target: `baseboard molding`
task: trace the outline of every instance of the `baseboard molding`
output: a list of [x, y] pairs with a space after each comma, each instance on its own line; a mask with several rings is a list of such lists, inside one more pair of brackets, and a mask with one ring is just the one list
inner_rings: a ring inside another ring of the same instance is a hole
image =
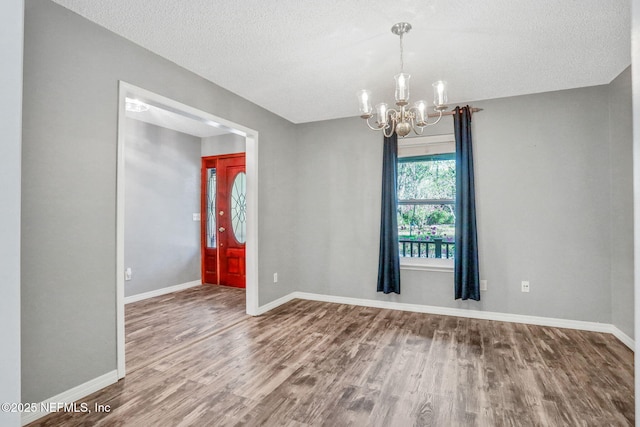
[[623, 343], [629, 348], [633, 351], [635, 350], [635, 340], [627, 335], [615, 326], [611, 324], [610, 333], [611, 333], [619, 340]]
[[21, 425], [24, 426], [38, 419], [47, 415], [53, 411], [41, 410], [49, 407], [55, 407], [56, 404], [69, 404], [77, 401], [101, 389], [117, 382], [118, 378], [117, 369], [105, 374], [59, 394], [48, 399], [42, 402], [37, 405], [39, 410], [35, 412], [23, 413], [21, 420]]
[[197, 281], [193, 281], [180, 284], [159, 289], [139, 294], [129, 296], [124, 299], [125, 304], [127, 304], [167, 294], [187, 289], [193, 287], [198, 286], [202, 284], [200, 280], [195, 280]]
[[300, 298], [295, 295], [299, 292], [293, 292], [262, 306], [258, 307], [256, 315], [260, 315], [265, 313], [278, 307], [279, 306], [284, 304], [296, 298]]
[[388, 309], [443, 315], [479, 319], [555, 327], [613, 334], [619, 340], [633, 351], [635, 350], [635, 341], [612, 324], [524, 315], [453, 308], [403, 303], [346, 297], [302, 292], [294, 292], [259, 308], [262, 314], [293, 299], [300, 299]]

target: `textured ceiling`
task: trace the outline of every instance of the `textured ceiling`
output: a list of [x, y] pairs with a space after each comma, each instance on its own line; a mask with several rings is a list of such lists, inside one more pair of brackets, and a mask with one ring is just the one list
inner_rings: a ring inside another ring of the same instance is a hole
[[425, 98], [431, 102], [431, 82], [441, 79], [449, 81], [449, 104], [609, 83], [630, 64], [630, 5], [628, 0], [497, 0], [423, 1], [341, 0], [257, 0], [235, 1], [205, 0], [53, 0], [112, 31], [295, 123], [353, 116], [357, 115], [356, 91], [363, 88], [372, 89], [374, 101], [393, 102], [394, 76], [399, 70], [399, 40], [389, 31], [393, 23], [408, 21], [414, 28], [405, 37], [405, 71], [411, 74], [411, 100]]

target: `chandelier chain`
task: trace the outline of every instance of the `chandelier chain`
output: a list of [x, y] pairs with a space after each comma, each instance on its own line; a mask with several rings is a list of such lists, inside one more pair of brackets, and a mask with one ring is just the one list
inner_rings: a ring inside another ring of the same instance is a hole
[[399, 37], [400, 41], [400, 73], [403, 73], [404, 71], [404, 67], [403, 48], [403, 33], [400, 33]]

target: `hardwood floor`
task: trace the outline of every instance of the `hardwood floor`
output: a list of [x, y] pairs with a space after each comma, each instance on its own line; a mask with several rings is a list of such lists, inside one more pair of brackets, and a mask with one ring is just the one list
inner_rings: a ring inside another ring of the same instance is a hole
[[128, 373], [147, 365], [153, 360], [158, 360], [182, 347], [190, 344], [224, 328], [232, 326], [241, 320], [247, 318], [245, 311], [245, 293], [242, 289], [205, 285], [125, 305], [126, 367]]
[[581, 331], [296, 300], [257, 318], [245, 316], [242, 290], [216, 288], [184, 291], [171, 296], [127, 305], [127, 358], [136, 363], [125, 379], [82, 400], [93, 409], [95, 403], [111, 406], [111, 413], [55, 413], [30, 425], [37, 426], [234, 426], [238, 425], [331, 426], [622, 426], [634, 425], [633, 353], [611, 335]]

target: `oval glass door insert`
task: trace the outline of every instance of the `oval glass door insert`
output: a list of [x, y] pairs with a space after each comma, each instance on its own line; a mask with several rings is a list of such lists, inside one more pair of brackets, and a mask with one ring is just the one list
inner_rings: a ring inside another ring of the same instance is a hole
[[234, 236], [238, 242], [244, 244], [246, 240], [246, 176], [244, 172], [241, 172], [236, 175], [232, 186], [231, 197], [231, 219]]

